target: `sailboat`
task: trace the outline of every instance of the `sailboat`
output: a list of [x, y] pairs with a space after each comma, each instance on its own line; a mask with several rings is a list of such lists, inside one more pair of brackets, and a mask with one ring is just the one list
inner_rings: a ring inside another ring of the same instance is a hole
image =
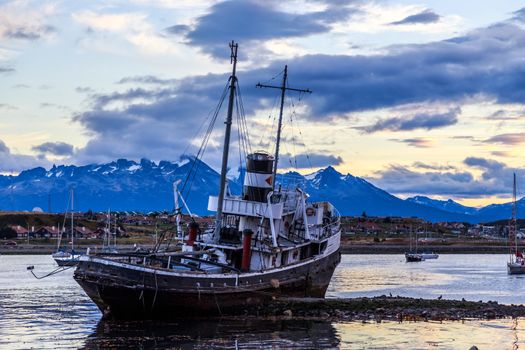
[[411, 231], [409, 237], [409, 252], [405, 252], [405, 256], [406, 262], [420, 262], [425, 260], [424, 256], [420, 253], [417, 252], [418, 248], [418, 246], [417, 231], [415, 234], [415, 249], [413, 252], [412, 247], [412, 226], [410, 230]]
[[[209, 233], [202, 233], [199, 224], [191, 218], [186, 233], [182, 232], [181, 221], [177, 220], [177, 230], [184, 239], [179, 248], [170, 250], [167, 245], [158, 244], [153, 251], [115, 254], [89, 254], [81, 257], [74, 274], [75, 279], [103, 313], [119, 318], [174, 318], [192, 315], [221, 314], [227, 312], [242, 312], [250, 307], [262, 307], [274, 298], [282, 296], [324, 297], [334, 271], [340, 260], [340, 217], [336, 208], [328, 202], [309, 202], [307, 194], [300, 188], [286, 189], [275, 184], [282, 124], [282, 107], [287, 86], [287, 69], [284, 70], [281, 92], [281, 106], [274, 155], [261, 151], [247, 153], [243, 192], [240, 197], [228, 193], [226, 179], [232, 122], [237, 86], [236, 68], [238, 43], [230, 42], [232, 70], [228, 83], [229, 99], [225, 127], [222, 162], [218, 196], [209, 196], [208, 209], [215, 212], [214, 229]], [[181, 211], [176, 207], [178, 219]], [[161, 239], [159, 243], [172, 241]], [[186, 201], [181, 198], [186, 209]]]
[[70, 216], [71, 222], [71, 242], [70, 240], [71, 246], [70, 250], [61, 247], [62, 236], [66, 231], [65, 227], [65, 223], [67, 219], [67, 209], [64, 218], [63, 228], [61, 232], [59, 228], [60, 235], [57, 244], [57, 250], [52, 256], [56, 263], [60, 266], [74, 266], [79, 262], [80, 254], [76, 253], [74, 247], [74, 238], [75, 234], [74, 229], [74, 190], [70, 189], [69, 197], [69, 201], [68, 201], [71, 205]]
[[108, 210], [106, 227], [104, 229], [103, 242], [102, 249], [101, 251], [105, 253], [117, 253], [116, 237], [117, 223], [115, 222], [114, 230], [112, 233], [111, 228], [111, 212], [112, 211]]
[[507, 268], [508, 274], [525, 274], [525, 259], [522, 251], [518, 249], [517, 233], [516, 206], [516, 175], [514, 172], [513, 177], [513, 194], [512, 211], [512, 215], [511, 219], [509, 223], [509, 233], [508, 237], [509, 249], [509, 260], [507, 264]]

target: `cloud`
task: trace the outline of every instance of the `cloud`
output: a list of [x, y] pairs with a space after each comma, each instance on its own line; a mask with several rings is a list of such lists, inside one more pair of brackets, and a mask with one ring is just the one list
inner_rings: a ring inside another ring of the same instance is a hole
[[[89, 47], [94, 47], [100, 50], [109, 50], [106, 45], [113, 46], [120, 41], [114, 38], [122, 39], [136, 48], [143, 54], [151, 55], [171, 53], [172, 54], [180, 54], [180, 49], [174, 43], [163, 35], [160, 35], [150, 19], [147, 13], [137, 12], [105, 13], [101, 11], [97, 12], [92, 10], [84, 10], [73, 13], [72, 16], [75, 21], [86, 26], [86, 30], [88, 37], [83, 39], [82, 44]], [[100, 45], [101, 42], [105, 42], [105, 45]]]
[[[272, 92], [256, 90], [254, 86], [258, 81], [264, 81], [282, 71], [284, 64], [288, 64], [290, 81], [296, 86], [313, 89], [313, 94], [302, 99], [304, 117], [316, 122], [332, 121], [334, 117], [345, 117], [356, 111], [374, 111], [410, 105], [423, 106], [418, 112], [396, 111], [392, 118], [381, 119], [363, 128], [364, 132], [428, 130], [454, 125], [458, 122], [459, 108], [446, 110], [426, 108], [429, 106], [456, 106], [473, 97], [503, 103], [522, 103], [525, 99], [525, 85], [522, 80], [525, 70], [520, 58], [525, 57], [525, 32], [521, 27], [508, 23], [501, 23], [472, 31], [460, 37], [425, 44], [396, 46], [385, 48], [383, 53], [371, 56], [341, 55], [308, 55], [291, 58], [286, 61], [275, 60], [262, 67], [246, 67], [244, 59], [239, 61], [239, 80], [242, 90], [245, 111], [248, 118], [260, 111], [268, 108], [267, 100]], [[157, 159], [162, 154], [178, 157], [188, 144], [198, 142], [192, 136], [216, 104], [228, 78], [228, 71], [223, 74], [209, 74], [189, 77], [178, 81], [154, 76], [126, 77], [121, 80], [127, 89], [107, 93], [90, 95], [91, 107], [77, 114], [74, 120], [82, 125], [91, 138], [86, 148], [74, 155], [84, 161], [103, 161], [118, 157], [146, 157]], [[220, 47], [228, 62], [230, 52], [226, 42]], [[241, 44], [239, 52], [245, 52], [247, 44]], [[250, 3], [245, 6], [258, 6]], [[276, 11], [272, 7], [267, 11]]]
[[[483, 171], [480, 177], [475, 177], [471, 171], [457, 169], [453, 167], [449, 169], [448, 166], [429, 166], [418, 164], [413, 169], [399, 165], [392, 165], [382, 171], [377, 172], [372, 179], [378, 186], [394, 194], [407, 195], [421, 194], [446, 196], [455, 198], [462, 197], [481, 197], [500, 196], [507, 197], [511, 192], [512, 174], [516, 171], [504, 163], [489, 159], [477, 157], [468, 157], [463, 161], [463, 165]], [[525, 174], [518, 173], [519, 182], [525, 181]], [[420, 172], [418, 169], [426, 170]]]
[[426, 138], [409, 138], [407, 139], [392, 139], [392, 141], [400, 142], [405, 143], [410, 146], [412, 146], [418, 148], [429, 148], [433, 146], [433, 145], [432, 141]]
[[331, 154], [311, 153], [309, 154], [305, 153], [296, 155], [292, 155], [288, 153], [282, 155], [279, 164], [279, 168], [294, 168], [299, 169], [316, 168], [330, 166], [335, 166], [339, 165], [343, 163], [343, 159], [339, 156], [329, 155]]
[[16, 173], [21, 171], [39, 166], [49, 166], [49, 161], [44, 158], [35, 157], [27, 155], [13, 154], [8, 146], [0, 139], [0, 172]]
[[[206, 14], [197, 18], [192, 28], [178, 24], [165, 29], [168, 34], [179, 36], [183, 34], [187, 42], [218, 58], [222, 59], [229, 56], [229, 52], [224, 51], [223, 44], [234, 39], [247, 47], [251, 47], [253, 53], [260, 53], [264, 42], [269, 40], [299, 37], [304, 37], [309, 35], [329, 32], [331, 24], [346, 19], [358, 9], [342, 5], [344, 3], [332, 4], [328, 2], [323, 3], [324, 10], [307, 12], [301, 11], [287, 12], [278, 8], [278, 2], [272, 1], [260, 2], [252, 0], [233, 0], [214, 3]], [[240, 54], [245, 56], [246, 50]]]
[[56, 4], [50, 3], [42, 3], [35, 1], [10, 1], [0, 6], [0, 38], [14, 40], [24, 40], [31, 41], [48, 38], [57, 32], [57, 28], [47, 23], [57, 13]]
[[514, 15], [513, 19], [516, 20], [523, 22], [525, 22], [525, 8], [521, 8], [513, 13]]
[[409, 118], [400, 118], [396, 117], [383, 119], [377, 121], [373, 124], [365, 127], [360, 127], [361, 130], [368, 133], [372, 133], [385, 130], [392, 131], [408, 131], [418, 129], [424, 129], [428, 130], [445, 127], [456, 124], [458, 121], [457, 116], [461, 110], [455, 109], [446, 113], [440, 114], [418, 114]]
[[0, 74], [9, 73], [11, 73], [15, 71], [15, 69], [10, 67], [4, 67], [0, 66]]
[[518, 145], [524, 143], [525, 143], [525, 133], [505, 133], [507, 134], [502, 134], [496, 135], [485, 140], [482, 142], [489, 143], [497, 144], [512, 145]]
[[430, 164], [417, 161], [419, 162], [413, 162], [412, 167], [420, 169], [433, 170], [441, 170], [439, 171], [448, 170], [456, 170], [456, 167], [449, 165]]
[[162, 79], [158, 77], [151, 75], [147, 75], [143, 76], [137, 76], [125, 77], [121, 79], [116, 83], [119, 84], [132, 84], [136, 83], [141, 84], [149, 84], [156, 85], [154, 84], [162, 85], [166, 85], [175, 83], [179, 80], [173, 79]]
[[74, 149], [72, 145], [64, 142], [46, 142], [39, 145], [31, 147], [33, 148], [31, 149], [41, 154], [49, 154], [59, 156], [70, 156], [74, 154]]
[[512, 155], [508, 152], [502, 151], [492, 151], [491, 154], [498, 157], [509, 157]]
[[9, 110], [18, 110], [18, 107], [8, 104], [2, 103], [0, 103], [0, 109]]
[[439, 21], [441, 17], [437, 14], [431, 10], [427, 9], [417, 14], [408, 16], [402, 20], [390, 23], [392, 25], [397, 25], [418, 24], [423, 24], [434, 23]]
[[37, 40], [47, 36], [57, 31], [55, 27], [48, 25], [41, 25], [43, 26], [27, 27], [17, 27], [8, 29], [4, 31], [3, 36], [11, 39], [30, 40]]

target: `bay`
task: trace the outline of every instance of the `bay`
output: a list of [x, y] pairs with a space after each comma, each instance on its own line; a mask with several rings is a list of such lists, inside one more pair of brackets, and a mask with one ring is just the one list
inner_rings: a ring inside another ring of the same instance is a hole
[[[473, 345], [487, 349], [512, 349], [525, 345], [525, 325], [522, 319], [514, 320], [510, 319], [486, 321], [472, 320], [460, 322], [381, 322], [336, 322], [293, 320], [266, 321], [225, 320], [157, 322], [139, 321], [129, 322], [101, 320], [101, 313], [72, 278], [73, 269], [37, 281], [25, 267], [33, 264], [35, 274], [42, 275], [56, 268], [50, 256], [22, 255], [17, 256], [0, 256], [0, 349], [206, 349], [210, 348], [227, 349], [340, 348], [349, 349], [467, 349]], [[329, 298], [387, 295], [432, 298], [440, 296], [451, 299], [484, 300], [495, 300], [501, 303], [523, 304], [525, 299], [521, 292], [525, 286], [525, 276], [508, 276], [505, 269], [506, 255], [442, 255], [439, 259], [416, 263], [405, 263], [403, 255], [344, 255], [335, 273], [327, 294]]]

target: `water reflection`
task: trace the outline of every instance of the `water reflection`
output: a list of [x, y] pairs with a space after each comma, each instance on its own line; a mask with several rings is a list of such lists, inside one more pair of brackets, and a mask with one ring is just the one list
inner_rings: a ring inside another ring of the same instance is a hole
[[135, 321], [121, 321], [101, 320], [93, 332], [86, 340], [84, 349], [106, 349], [145, 348], [166, 349], [170, 348], [191, 349], [207, 349], [211, 348], [234, 349], [288, 349], [339, 348], [340, 341], [333, 326], [330, 322], [300, 320], [229, 320], [188, 320], [169, 322]]
[[381, 255], [343, 255], [341, 262], [335, 272], [328, 290], [327, 297], [354, 297], [386, 295], [391, 294], [401, 296], [432, 299], [441, 296], [446, 299], [466, 300], [475, 301], [481, 300], [486, 301], [492, 300], [508, 304], [524, 304], [525, 300], [521, 294], [515, 292], [525, 290], [525, 275], [508, 275], [506, 269], [506, 263], [508, 256], [504, 254], [443, 254], [436, 260], [429, 260], [418, 263], [406, 263], [403, 255]]
[[[525, 320], [501, 320], [434, 323], [430, 322], [336, 323], [299, 320], [262, 321], [250, 320], [228, 320], [176, 321], [168, 323], [150, 322], [120, 322], [100, 320], [101, 315], [97, 308], [73, 280], [71, 271], [41, 280], [34, 279], [26, 270], [26, 265], [35, 265], [35, 273], [42, 274], [52, 270], [55, 265], [50, 256], [0, 256], [0, 349], [76, 349], [173, 348], [192, 349], [217, 348], [221, 349], [278, 348], [407, 349], [468, 349], [475, 344], [481, 349], [513, 349], [525, 347]], [[330, 286], [328, 297], [372, 296], [391, 293], [405, 296], [434, 298], [442, 294], [443, 298], [495, 300], [504, 303], [524, 303], [523, 294], [515, 291], [525, 291], [525, 276], [508, 276], [505, 269], [506, 255], [443, 255], [437, 260], [414, 264], [406, 264], [402, 255], [344, 255]]]

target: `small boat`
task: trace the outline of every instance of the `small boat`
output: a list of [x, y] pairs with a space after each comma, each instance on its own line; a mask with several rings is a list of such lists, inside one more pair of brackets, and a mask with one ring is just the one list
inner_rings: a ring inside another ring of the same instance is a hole
[[420, 262], [425, 260], [425, 259], [422, 254], [417, 252], [418, 247], [417, 232], [415, 234], [415, 249], [413, 252], [412, 245], [412, 238], [413, 240], [412, 233], [412, 229], [411, 227], [409, 238], [409, 252], [405, 252], [405, 256], [406, 262]]
[[115, 218], [114, 230], [112, 233], [111, 226], [111, 212], [112, 211], [108, 210], [106, 227], [104, 228], [103, 243], [101, 250], [101, 252], [108, 253], [118, 253], [116, 240], [117, 232], [117, 223]]
[[525, 274], [525, 259], [522, 251], [519, 250], [518, 245], [517, 235], [516, 204], [516, 175], [514, 172], [513, 177], [513, 196], [512, 211], [512, 215], [511, 219], [509, 223], [509, 233], [508, 237], [509, 249], [509, 260], [507, 263], [507, 268], [508, 274]]
[[[334, 271], [340, 260], [340, 216], [336, 208], [328, 202], [310, 202], [306, 193], [295, 185], [275, 185], [281, 136], [284, 95], [287, 90], [311, 92], [287, 87], [287, 66], [283, 72], [282, 85], [276, 87], [258, 84], [258, 87], [272, 87], [280, 89], [281, 102], [274, 156], [261, 150], [253, 152], [246, 146], [244, 185], [242, 195], [233, 195], [226, 189], [228, 162], [233, 110], [243, 102], [238, 101], [236, 71], [238, 45], [232, 42], [230, 46], [233, 72], [229, 79], [229, 100], [226, 120], [218, 196], [209, 196], [208, 210], [215, 212], [215, 222], [210, 232], [203, 232], [191, 213], [183, 196], [174, 183], [176, 230], [161, 237], [153, 250], [111, 254], [87, 254], [81, 257], [73, 277], [104, 314], [119, 318], [177, 318], [195, 315], [238, 313], [249, 308], [258, 308], [278, 297], [324, 297]], [[188, 231], [183, 233], [181, 218], [182, 208], [189, 213]], [[244, 122], [239, 122], [240, 139], [249, 143]], [[179, 206], [179, 197], [184, 206]]]
[[74, 266], [78, 264], [81, 255], [75, 251], [74, 246], [74, 238], [75, 234], [74, 229], [74, 218], [73, 207], [74, 193], [72, 188], [70, 191], [69, 200], [68, 204], [71, 204], [71, 242], [71, 248], [69, 249], [61, 246], [62, 236], [65, 231], [65, 224], [67, 217], [67, 209], [64, 218], [64, 222], [62, 227], [62, 231], [59, 229], [60, 234], [57, 245], [57, 251], [51, 256], [59, 266]]
[[407, 253], [409, 252], [405, 253], [406, 262], [420, 262], [425, 260], [422, 254], [414, 253]]

